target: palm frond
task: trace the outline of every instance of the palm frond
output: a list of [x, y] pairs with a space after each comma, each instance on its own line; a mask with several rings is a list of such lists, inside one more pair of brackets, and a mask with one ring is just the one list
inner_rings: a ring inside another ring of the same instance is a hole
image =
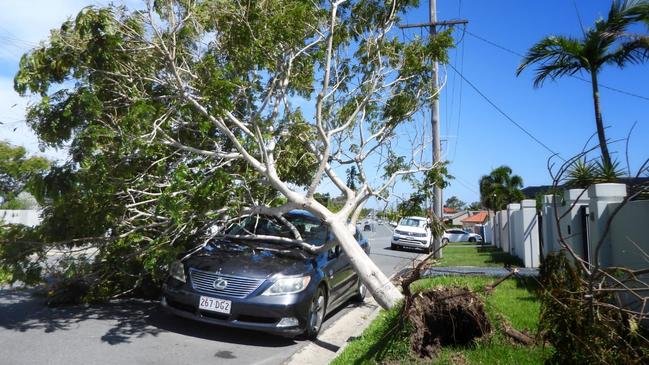
[[543, 39], [530, 48], [516, 72], [517, 76], [521, 74], [524, 69], [533, 64], [539, 64], [534, 82], [534, 87], [539, 87], [549, 77], [554, 78], [562, 76], [566, 74], [573, 74], [584, 68], [588, 68], [588, 61], [582, 56], [583, 49], [583, 45], [575, 38], [559, 36], [551, 36]]
[[610, 53], [604, 58], [604, 62], [608, 63], [612, 63], [622, 68], [626, 63], [637, 64], [649, 61], [649, 36], [635, 36], [628, 41], [621, 43], [616, 50]]

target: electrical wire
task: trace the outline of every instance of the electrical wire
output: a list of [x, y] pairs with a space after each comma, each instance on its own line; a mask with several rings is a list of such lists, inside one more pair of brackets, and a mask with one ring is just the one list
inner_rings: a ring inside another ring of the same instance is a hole
[[554, 151], [536, 137], [530, 132], [512, 118], [499, 107], [481, 91], [461, 73], [455, 68], [451, 64], [447, 65], [453, 70], [470, 86], [482, 97], [495, 109], [509, 121], [522, 131], [541, 146], [548, 151], [554, 155], [556, 155], [563, 160], [558, 153]]
[[[525, 55], [519, 52], [515, 51], [511, 49], [498, 44], [473, 33], [467, 30], [466, 33], [470, 35], [479, 40], [491, 45], [504, 51], [523, 58]], [[649, 102], [649, 98], [641, 95], [626, 91], [603, 84], [599, 83], [598, 84], [599, 87], [606, 89], [629, 96], [641, 99]], [[587, 83], [592, 84], [591, 81], [576, 75], [568, 75], [571, 77]]]

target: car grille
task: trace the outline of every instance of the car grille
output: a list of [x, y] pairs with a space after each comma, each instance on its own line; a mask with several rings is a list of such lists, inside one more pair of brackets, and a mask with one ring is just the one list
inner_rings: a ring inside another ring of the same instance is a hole
[[[216, 273], [203, 271], [198, 269], [190, 268], [189, 270], [191, 283], [192, 287], [196, 290], [203, 293], [221, 296], [225, 296], [239, 298], [245, 298], [257, 289], [266, 279], [259, 279], [220, 274]], [[214, 284], [219, 279], [227, 280], [227, 285], [223, 288], [216, 289]]]
[[417, 237], [426, 237], [426, 234], [424, 233], [420, 233], [408, 232], [399, 230], [395, 230], [394, 232], [400, 235], [406, 236]]

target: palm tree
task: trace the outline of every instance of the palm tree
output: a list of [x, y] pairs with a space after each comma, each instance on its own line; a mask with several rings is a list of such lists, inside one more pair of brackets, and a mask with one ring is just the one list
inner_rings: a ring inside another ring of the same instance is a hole
[[506, 166], [500, 166], [492, 171], [489, 175], [486, 175], [481, 178], [479, 183], [480, 187], [481, 202], [486, 208], [495, 212], [503, 209], [510, 203], [522, 200], [524, 196], [520, 189], [523, 185], [523, 181], [521, 177], [517, 175], [512, 175], [512, 171], [510, 167]]
[[516, 72], [517, 76], [526, 68], [532, 64], [538, 64], [534, 81], [534, 87], [540, 87], [548, 77], [552, 79], [585, 71], [590, 74], [598, 139], [604, 164], [611, 165], [611, 160], [608, 149], [601, 114], [598, 86], [598, 74], [602, 66], [612, 64], [622, 68], [628, 63], [632, 64], [646, 62], [649, 58], [649, 39], [648, 35], [631, 34], [626, 31], [634, 23], [649, 21], [649, 0], [631, 0], [619, 1], [615, 0], [612, 4], [607, 19], [600, 19], [595, 22], [595, 26], [585, 31], [582, 39], [560, 36], [549, 36], [536, 43], [528, 52]]

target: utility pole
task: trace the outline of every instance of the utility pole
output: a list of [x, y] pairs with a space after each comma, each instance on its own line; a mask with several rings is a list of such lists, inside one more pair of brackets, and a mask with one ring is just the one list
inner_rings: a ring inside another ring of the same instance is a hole
[[[439, 96], [432, 99], [431, 108], [431, 131], [433, 139], [432, 144], [432, 163], [436, 164], [441, 162], [441, 152], [439, 118]], [[429, 27], [430, 34], [431, 38], [436, 36], [437, 32], [437, 26], [452, 26], [458, 24], [467, 24], [468, 20], [454, 20], [437, 22], [436, 0], [429, 0], [429, 23], [421, 23], [399, 26], [403, 28]], [[435, 217], [443, 221], [443, 210], [442, 189], [436, 186], [434, 188], [432, 203], [432, 209]], [[441, 241], [441, 237], [434, 237], [433, 242], [433, 249], [435, 252], [434, 258], [442, 258]], [[432, 86], [433, 90], [437, 90], [439, 86], [438, 83], [438, 62], [434, 61], [433, 65]]]

